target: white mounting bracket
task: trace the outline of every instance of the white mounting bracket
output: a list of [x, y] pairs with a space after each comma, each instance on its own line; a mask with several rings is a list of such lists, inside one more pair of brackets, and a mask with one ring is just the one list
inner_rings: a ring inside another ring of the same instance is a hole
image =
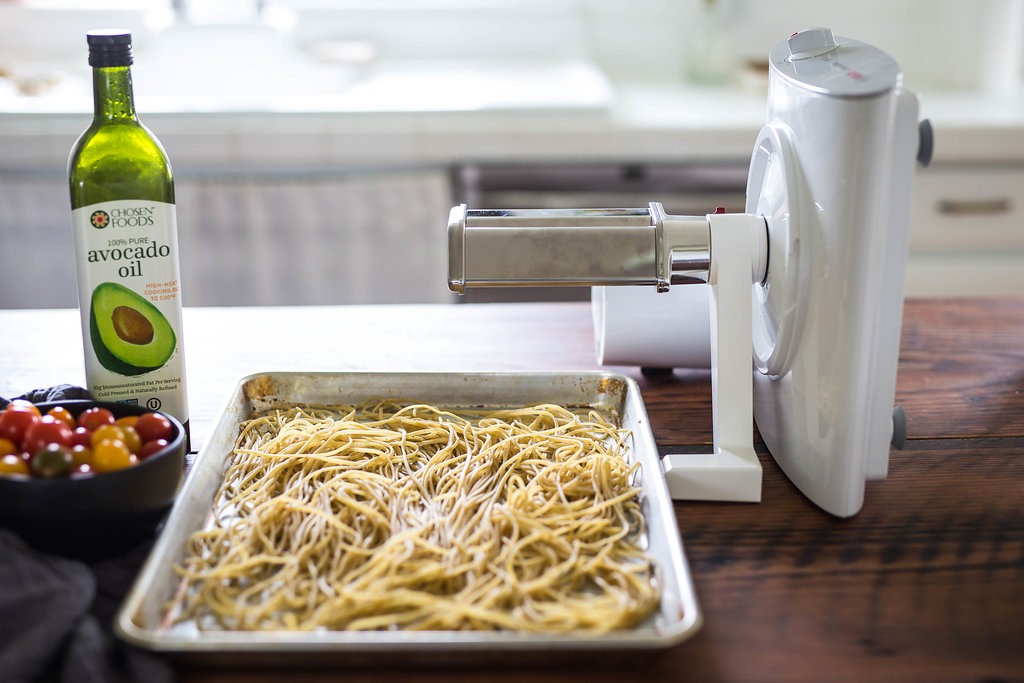
[[711, 358], [714, 448], [711, 454], [670, 454], [663, 457], [663, 467], [672, 499], [753, 502], [761, 501], [762, 469], [753, 447], [752, 284], [764, 280], [767, 264], [767, 227], [764, 218], [748, 214], [712, 214], [707, 216], [710, 236]]

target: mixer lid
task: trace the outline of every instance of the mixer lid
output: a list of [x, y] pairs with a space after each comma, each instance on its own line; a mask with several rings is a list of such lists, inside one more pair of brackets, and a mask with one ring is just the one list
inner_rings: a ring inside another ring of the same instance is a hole
[[898, 85], [901, 75], [900, 67], [887, 53], [873, 46], [855, 40], [835, 36], [829, 28], [813, 28], [795, 33], [787, 40], [776, 45], [769, 54], [772, 71], [788, 80], [820, 94], [839, 97], [863, 97], [884, 93]]

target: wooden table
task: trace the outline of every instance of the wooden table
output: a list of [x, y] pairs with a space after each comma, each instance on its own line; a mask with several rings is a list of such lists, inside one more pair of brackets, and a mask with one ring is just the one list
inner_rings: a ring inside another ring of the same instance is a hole
[[[756, 504], [682, 502], [675, 509], [706, 622], [696, 637], [661, 655], [637, 655], [625, 666], [497, 666], [490, 669], [307, 671], [284, 677], [301, 681], [515, 681], [613, 683], [624, 681], [1003, 681], [1024, 679], [1024, 299], [1011, 300], [911, 301], [906, 305], [897, 400], [907, 410], [909, 438], [906, 449], [892, 453], [888, 480], [868, 483], [864, 509], [852, 519], [836, 519], [816, 509], [784, 478], [761, 442], [756, 444], [764, 467], [763, 502]], [[486, 305], [301, 308], [187, 309], [185, 336], [194, 437], [200, 445], [236, 382], [248, 373], [272, 370], [387, 370], [392, 371], [595, 370], [590, 310], [586, 304], [494, 304]], [[77, 311], [0, 311], [0, 395], [10, 396], [35, 387], [84, 381]], [[709, 372], [679, 371], [668, 377], [650, 378], [625, 368], [639, 381], [661, 451], [712, 441]], [[181, 668], [181, 681], [280, 681], [282, 672], [251, 671], [240, 661], [236, 670]]]

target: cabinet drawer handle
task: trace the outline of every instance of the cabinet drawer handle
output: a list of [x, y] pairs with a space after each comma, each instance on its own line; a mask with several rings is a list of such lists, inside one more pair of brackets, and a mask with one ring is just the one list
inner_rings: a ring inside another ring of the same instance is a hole
[[954, 200], [944, 199], [938, 201], [938, 210], [941, 214], [957, 216], [980, 215], [989, 215], [1004, 214], [1010, 212], [1013, 203], [1007, 198], [999, 198], [995, 199], [963, 200]]

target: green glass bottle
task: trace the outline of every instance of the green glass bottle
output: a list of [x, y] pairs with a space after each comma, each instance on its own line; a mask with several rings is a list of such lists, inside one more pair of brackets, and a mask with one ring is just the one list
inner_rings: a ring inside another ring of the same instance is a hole
[[182, 305], [173, 176], [169, 160], [158, 140], [139, 120], [135, 111], [130, 67], [133, 61], [131, 35], [127, 30], [104, 30], [88, 32], [89, 63], [93, 68], [94, 119], [72, 148], [68, 169], [87, 380], [90, 391], [99, 399], [136, 404], [171, 414], [187, 425], [188, 414], [182, 334]]

